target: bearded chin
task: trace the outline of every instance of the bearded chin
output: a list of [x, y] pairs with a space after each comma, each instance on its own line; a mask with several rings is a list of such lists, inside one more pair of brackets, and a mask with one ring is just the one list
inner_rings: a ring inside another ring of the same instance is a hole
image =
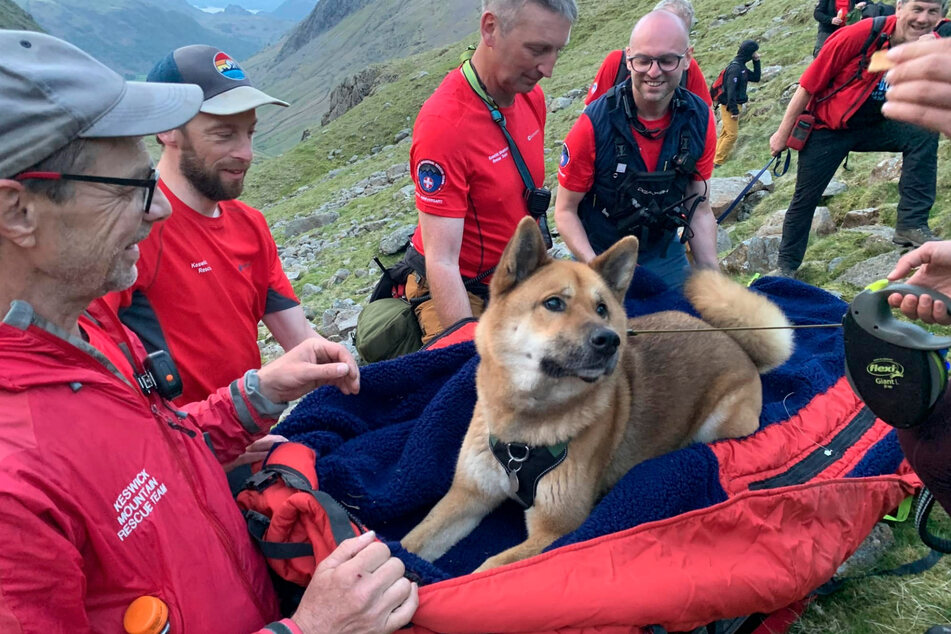
[[234, 183], [230, 185], [225, 185], [215, 171], [207, 168], [197, 157], [193, 152], [183, 152], [180, 159], [179, 168], [182, 174], [199, 194], [210, 200], [218, 202], [236, 199], [241, 193], [243, 189], [243, 181]]

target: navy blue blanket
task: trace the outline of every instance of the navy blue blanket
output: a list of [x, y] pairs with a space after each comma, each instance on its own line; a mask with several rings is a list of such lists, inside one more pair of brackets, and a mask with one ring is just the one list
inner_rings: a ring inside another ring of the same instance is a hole
[[[334, 388], [322, 388], [307, 396], [275, 431], [315, 449], [320, 488], [331, 494], [389, 543], [394, 552], [427, 583], [469, 573], [486, 558], [525, 539], [523, 511], [513, 502], [506, 502], [434, 565], [402, 549], [398, 542], [449, 489], [459, 449], [475, 404], [475, 372], [479, 360], [473, 344], [467, 343], [436, 351], [423, 351], [388, 362], [372, 364], [362, 369], [360, 394], [346, 397]], [[707, 445], [694, 445], [637, 465], [600, 501], [582, 527], [556, 542], [553, 547], [584, 540], [721, 502], [727, 497], [719, 483], [717, 461]], [[795, 331], [796, 350], [790, 362], [763, 377], [764, 403], [760, 426], [786, 420], [817, 395], [832, 386], [843, 374], [842, 329], [808, 329]], [[848, 305], [823, 290], [792, 280], [768, 277], [756, 281], [752, 287], [773, 299], [796, 325], [840, 322]], [[624, 303], [629, 315], [634, 316], [672, 308], [694, 312], [681, 294], [671, 290], [640, 268]], [[902, 458], [893, 434], [871, 452], [856, 475], [891, 472]]]

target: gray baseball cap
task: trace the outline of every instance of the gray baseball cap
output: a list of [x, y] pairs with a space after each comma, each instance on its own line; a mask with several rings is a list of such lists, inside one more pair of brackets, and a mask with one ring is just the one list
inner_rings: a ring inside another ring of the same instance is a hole
[[127, 82], [118, 74], [73, 45], [49, 35], [27, 31], [0, 30], [0, 173], [0, 178], [11, 177], [49, 156], [76, 138], [128, 137], [149, 135], [175, 128], [187, 122], [197, 113], [202, 99], [202, 92], [196, 86], [137, 82]]
[[252, 86], [244, 70], [226, 53], [215, 47], [203, 45], [191, 45], [176, 49], [156, 64], [147, 77], [147, 82], [196, 83], [204, 92], [204, 101], [200, 109], [204, 113], [216, 115], [230, 115], [248, 111], [267, 104], [273, 104], [286, 107], [289, 103], [275, 98]]

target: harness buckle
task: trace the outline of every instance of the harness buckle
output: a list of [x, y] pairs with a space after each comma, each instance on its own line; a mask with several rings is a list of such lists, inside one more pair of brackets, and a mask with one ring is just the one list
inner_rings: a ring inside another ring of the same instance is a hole
[[[506, 449], [509, 460], [506, 468], [513, 473], [517, 473], [528, 459], [530, 455], [531, 449], [529, 446], [523, 443], [506, 443]], [[513, 454], [513, 446], [523, 454], [518, 456]]]

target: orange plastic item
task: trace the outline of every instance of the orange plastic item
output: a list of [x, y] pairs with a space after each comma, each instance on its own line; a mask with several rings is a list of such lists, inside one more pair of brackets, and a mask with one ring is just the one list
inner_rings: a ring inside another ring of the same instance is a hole
[[844, 20], [846, 15], [846, 13], [844, 9], [839, 9], [837, 16], [840, 20]]
[[160, 599], [153, 596], [143, 596], [134, 600], [126, 610], [123, 621], [124, 630], [128, 634], [165, 634], [169, 631], [168, 618], [168, 606]]

